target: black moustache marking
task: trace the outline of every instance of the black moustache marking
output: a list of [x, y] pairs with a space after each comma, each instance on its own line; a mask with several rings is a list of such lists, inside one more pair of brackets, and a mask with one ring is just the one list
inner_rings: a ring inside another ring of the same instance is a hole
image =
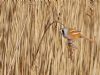
[[64, 35], [64, 30], [62, 30], [62, 34]]

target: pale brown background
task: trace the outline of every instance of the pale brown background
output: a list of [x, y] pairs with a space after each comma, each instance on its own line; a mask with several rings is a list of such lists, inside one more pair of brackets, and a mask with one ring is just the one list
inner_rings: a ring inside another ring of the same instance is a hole
[[[100, 0], [5, 0], [1, 0], [0, 7], [0, 75], [100, 75]], [[54, 23], [48, 30], [42, 41], [40, 46], [39, 47], [39, 52], [37, 56], [35, 62], [33, 59], [40, 41], [45, 30], [46, 25], [51, 23], [56, 20], [62, 23], [67, 27], [74, 27], [79, 30], [81, 30], [84, 35], [89, 38], [91, 38], [95, 37], [96, 41], [96, 43], [91, 43], [88, 41], [84, 39], [80, 39], [76, 41], [75, 40], [75, 44], [79, 49], [74, 51], [73, 57], [74, 61], [72, 62], [68, 57], [68, 50], [66, 44], [65, 45], [66, 40], [60, 35], [59, 30], [60, 26], [58, 24], [56, 27]]]

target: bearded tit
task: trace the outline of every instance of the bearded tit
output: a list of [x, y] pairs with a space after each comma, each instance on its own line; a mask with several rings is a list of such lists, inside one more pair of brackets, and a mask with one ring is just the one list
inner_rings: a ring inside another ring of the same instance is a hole
[[60, 29], [60, 31], [64, 38], [68, 39], [73, 40], [81, 38], [81, 32], [71, 28], [66, 28], [64, 27]]
[[63, 26], [60, 30], [60, 31], [64, 38], [68, 39], [69, 40], [75, 40], [81, 38], [83, 38], [90, 41], [91, 42], [95, 42], [95, 40], [94, 39], [90, 39], [85, 36], [81, 34], [81, 31], [76, 30], [73, 28], [66, 28]]
[[96, 42], [92, 39], [90, 39], [86, 37], [81, 34], [81, 31], [76, 30], [72, 28], [65, 28], [63, 25], [62, 28], [61, 27], [60, 32], [64, 38], [68, 40], [67, 42], [69, 53], [68, 53], [71, 59], [72, 59], [73, 54], [73, 50], [76, 49], [78, 49], [77, 46], [76, 47], [73, 43], [73, 40], [76, 40], [80, 38], [85, 38], [85, 39], [90, 41], [91, 42]]

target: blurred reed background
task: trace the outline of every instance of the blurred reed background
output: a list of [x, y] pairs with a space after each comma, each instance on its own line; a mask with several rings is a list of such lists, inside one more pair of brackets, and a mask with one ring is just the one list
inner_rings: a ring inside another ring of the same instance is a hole
[[[100, 75], [100, 24], [100, 0], [0, 0], [0, 75]], [[39, 44], [47, 26], [54, 21], [57, 21], [62, 23], [67, 27], [74, 27], [79, 30], [81, 30], [82, 34], [89, 38], [94, 38], [95, 36], [96, 43], [91, 43], [88, 41], [84, 39], [80, 39], [76, 41], [75, 40], [75, 44], [79, 49], [74, 51], [73, 57], [74, 61], [72, 62], [68, 57], [68, 49], [66, 45], [66, 40], [61, 36], [59, 32], [60, 24], [58, 26], [58, 23], [54, 23], [46, 32], [40, 45]], [[38, 46], [39, 46], [39, 50], [37, 54], [36, 59], [35, 58]]]

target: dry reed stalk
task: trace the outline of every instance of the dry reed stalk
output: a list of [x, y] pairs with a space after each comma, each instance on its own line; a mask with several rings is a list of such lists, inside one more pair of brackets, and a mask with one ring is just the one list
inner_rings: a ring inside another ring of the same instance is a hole
[[[0, 7], [0, 75], [100, 75], [100, 58], [99, 60], [100, 54], [100, 21], [100, 1], [98, 0], [29, 0], [31, 1], [25, 0], [1, 0]], [[92, 43], [84, 39], [80, 39], [76, 41], [75, 40], [75, 44], [79, 49], [80, 50], [75, 50], [74, 53], [73, 57], [74, 61], [72, 63], [68, 57], [68, 49], [65, 43], [67, 41], [63, 38], [62, 38], [59, 32], [59, 26], [56, 25], [58, 24], [52, 25], [46, 29], [45, 30], [45, 26], [46, 24], [50, 25], [49, 24], [54, 21], [57, 21], [62, 23], [67, 27], [75, 28], [81, 30], [82, 34], [89, 38], [94, 38], [94, 35], [97, 43]], [[44, 38], [44, 33], [45, 33], [45, 37]], [[42, 35], [43, 37], [41, 40]]]

